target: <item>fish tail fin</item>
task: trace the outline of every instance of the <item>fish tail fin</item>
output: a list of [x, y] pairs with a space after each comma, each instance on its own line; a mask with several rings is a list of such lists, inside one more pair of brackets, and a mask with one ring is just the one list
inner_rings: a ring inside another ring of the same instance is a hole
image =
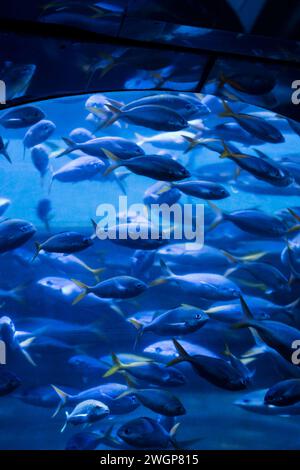
[[[289, 208], [288, 209], [289, 213], [293, 216], [297, 223], [298, 222], [300, 222], [300, 217], [293, 209]], [[288, 229], [287, 231], [288, 233], [292, 233], [300, 230], [300, 226], [299, 223], [296, 224]]]
[[137, 334], [135, 340], [133, 349], [136, 350], [142, 336], [144, 332], [144, 328], [143, 324], [135, 319], [129, 319], [129, 321], [137, 330]]
[[34, 262], [34, 261], [37, 257], [38, 256], [40, 251], [42, 250], [42, 246], [39, 242], [35, 242], [35, 244], [36, 250], [34, 255], [31, 261], [31, 263]]
[[66, 428], [68, 423], [69, 414], [67, 411], [65, 414], [66, 418], [65, 422], [60, 432], [62, 433], [64, 432]]
[[194, 136], [195, 137], [185, 136], [187, 135], [182, 135], [183, 138], [188, 144], [187, 148], [185, 149], [183, 153], [185, 154], [192, 150], [199, 144], [199, 140]]
[[171, 429], [169, 434], [170, 436], [170, 441], [174, 448], [178, 450], [179, 450], [181, 446], [179, 444], [177, 441], [176, 436], [177, 431], [180, 425], [180, 423], [176, 423]]
[[223, 354], [226, 356], [230, 357], [231, 355], [231, 353], [228, 343], [225, 342], [224, 345], [224, 349]]
[[109, 103], [106, 103], [105, 106], [113, 113], [112, 117], [108, 118], [106, 122], [105, 121], [102, 127], [102, 128], [106, 128], [108, 127], [118, 120], [121, 115], [123, 114], [121, 110], [115, 106]]
[[249, 307], [246, 302], [242, 295], [240, 293], [240, 296], [239, 296], [243, 314], [243, 318], [241, 321], [234, 324], [233, 324], [231, 328], [234, 329], [239, 329], [251, 326], [251, 322], [254, 318], [253, 315], [250, 310]]
[[90, 287], [88, 286], [84, 283], [78, 280], [76, 280], [72, 278], [71, 281], [75, 283], [77, 286], [82, 288], [83, 290], [84, 288], [83, 292], [82, 292], [73, 300], [72, 305], [74, 305], [76, 304], [84, 298], [89, 292]]
[[67, 402], [70, 397], [70, 395], [52, 384], [51, 386], [53, 389], [57, 394], [60, 400], [58, 405], [53, 415], [52, 416], [53, 418], [60, 412], [61, 408], [65, 406]]
[[71, 139], [66, 137], [62, 137], [62, 140], [66, 143], [67, 147], [66, 149], [65, 149], [55, 157], [56, 159], [68, 154], [75, 150], [77, 148], [77, 144], [72, 140]]
[[294, 209], [288, 208], [289, 213], [299, 222], [300, 222], [300, 216], [293, 210]]
[[113, 365], [103, 376], [103, 378], [109, 377], [119, 371], [125, 368], [125, 366], [119, 359], [115, 353], [113, 353], [111, 354]]
[[232, 151], [231, 153], [226, 143], [222, 140], [222, 144], [224, 149], [222, 153], [221, 153], [219, 157], [222, 159], [226, 158], [230, 158], [228, 157], [232, 156]]
[[89, 266], [89, 265], [82, 261], [80, 261], [80, 265], [88, 271], [92, 273], [94, 276], [97, 282], [101, 281], [100, 280], [100, 274], [106, 269], [103, 267], [97, 268], [93, 268]]
[[115, 162], [115, 164], [110, 165], [106, 170], [104, 173], [104, 176], [106, 176], [110, 174], [113, 171], [120, 166], [122, 166], [122, 163], [120, 159], [115, 154], [104, 148], [101, 148], [102, 151], [105, 155], [110, 161]]
[[168, 279], [174, 277], [174, 274], [162, 259], [160, 259], [160, 266], [162, 270], [162, 274], [163, 274], [161, 277], [157, 278], [150, 282], [150, 287], [152, 287], [166, 283]]
[[190, 360], [190, 356], [180, 343], [175, 339], [173, 338], [172, 340], [176, 350], [179, 355], [180, 356], [175, 358], [166, 364], [168, 365], [166, 366], [171, 366], [185, 361], [189, 361]]
[[225, 255], [228, 260], [233, 263], [236, 264], [239, 262], [239, 259], [230, 253], [225, 250], [221, 250], [221, 253]]
[[212, 231], [213, 230], [225, 219], [226, 215], [221, 209], [210, 201], [207, 201], [208, 204], [211, 209], [212, 209], [216, 216], [212, 223], [211, 224], [208, 228], [208, 231]]
[[22, 294], [28, 286], [30, 283], [31, 282], [27, 282], [20, 284], [11, 290], [11, 293], [14, 300], [22, 304], [26, 301], [25, 300]]
[[266, 353], [268, 351], [268, 347], [257, 332], [257, 331], [250, 327], [250, 331], [253, 337], [255, 343], [256, 344], [244, 353], [242, 354], [242, 358], [246, 358], [244, 359], [255, 357], [262, 354]]
[[220, 113], [219, 112], [219, 117], [235, 117], [235, 114], [228, 104], [228, 103], [223, 100], [222, 99], [223, 108], [224, 106], [224, 111]]
[[35, 340], [35, 337], [31, 337], [26, 340], [20, 343], [20, 350], [23, 355], [26, 359], [32, 366], [36, 367], [37, 365], [33, 359], [30, 354], [25, 348], [29, 347], [31, 343]]
[[8, 162], [12, 164], [12, 161], [10, 155], [9, 155], [7, 150], [9, 143], [9, 142], [8, 140], [4, 146], [2, 153], [4, 157], [5, 157]]

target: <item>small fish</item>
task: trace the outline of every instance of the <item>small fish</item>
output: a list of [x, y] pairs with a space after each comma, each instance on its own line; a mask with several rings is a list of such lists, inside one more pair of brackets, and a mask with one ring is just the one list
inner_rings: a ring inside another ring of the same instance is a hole
[[103, 149], [112, 152], [118, 158], [122, 160], [126, 160], [136, 156], [140, 156], [144, 155], [143, 149], [133, 142], [127, 139], [119, 137], [111, 136], [106, 137], [94, 138], [93, 139], [85, 141], [81, 143], [77, 143], [71, 140], [72, 139], [63, 138], [64, 142], [68, 145], [68, 148], [55, 157], [58, 158], [67, 155], [74, 151], [80, 150], [86, 154], [92, 156], [100, 158], [107, 158], [107, 157]]
[[165, 183], [158, 181], [147, 189], [144, 194], [143, 201], [145, 205], [158, 204], [160, 205], [165, 203], [170, 206], [178, 202], [181, 196], [181, 192], [174, 187], [170, 185], [166, 185]]
[[53, 417], [57, 415], [63, 406], [77, 405], [87, 400], [95, 400], [100, 401], [109, 407], [111, 414], [121, 415], [122, 414], [126, 414], [137, 409], [140, 404], [134, 395], [124, 396], [117, 400], [116, 398], [120, 396], [120, 394], [128, 389], [125, 385], [114, 383], [97, 386], [75, 393], [68, 393], [53, 385], [52, 386], [53, 389], [59, 397], [60, 401]]
[[51, 200], [47, 198], [42, 198], [44, 199], [39, 200], [36, 210], [37, 215], [39, 219], [43, 222], [47, 231], [50, 232], [50, 221], [53, 217], [52, 212], [52, 205]]
[[10, 61], [5, 61], [0, 73], [1, 78], [4, 82], [6, 86], [6, 100], [9, 101], [15, 98], [21, 97], [25, 95], [34, 74], [36, 70], [36, 65], [32, 64], [17, 64]]
[[0, 365], [0, 396], [5, 396], [10, 394], [16, 390], [17, 388], [21, 386], [21, 379], [16, 375], [7, 369], [5, 365]]
[[266, 404], [264, 400], [265, 396], [268, 391], [266, 388], [261, 390], [257, 390], [248, 394], [234, 402], [235, 405], [247, 411], [253, 412], [258, 414], [267, 415], [289, 416], [300, 415], [300, 406], [299, 401], [293, 405], [281, 406], [275, 406], [271, 404]]
[[249, 73], [251, 74], [233, 73], [227, 75], [221, 71], [219, 82], [219, 87], [222, 88], [226, 84], [230, 85], [234, 89], [241, 92], [251, 95], [261, 95], [265, 94], [270, 93], [275, 86], [276, 85], [276, 81], [275, 77], [268, 74], [266, 76], [266, 71], [262, 71], [261, 73]]
[[292, 346], [294, 342], [300, 338], [300, 331], [293, 327], [277, 321], [265, 320], [258, 321], [254, 319], [248, 306], [241, 295], [240, 299], [244, 314], [244, 319], [231, 327], [235, 329], [246, 328], [251, 328], [255, 329], [262, 340], [269, 346], [277, 351], [285, 359], [290, 362], [291, 361], [294, 350]]
[[139, 339], [143, 333], [150, 332], [162, 336], [179, 336], [188, 334], [196, 331], [205, 325], [209, 318], [202, 309], [188, 305], [180, 305], [182, 306], [166, 311], [166, 312], [154, 317], [150, 323], [143, 324], [133, 318], [128, 320], [138, 329], [138, 337]]
[[52, 135], [56, 128], [55, 124], [51, 121], [43, 119], [39, 121], [28, 129], [24, 137], [23, 141], [24, 149], [24, 153], [26, 148], [31, 148], [35, 146], [44, 142]]
[[83, 128], [75, 128], [70, 132], [69, 137], [70, 141], [71, 141], [77, 144], [80, 144], [96, 138], [92, 133], [92, 132], [87, 129]]
[[16, 129], [28, 127], [33, 125], [45, 118], [44, 112], [37, 107], [33, 106], [26, 105], [26, 106], [19, 107], [8, 111], [0, 117], [0, 123], [4, 128], [11, 129]]
[[95, 277], [96, 281], [100, 282], [100, 275], [103, 271], [103, 267], [93, 268], [73, 254], [68, 255], [59, 253], [48, 253], [42, 251], [39, 255], [40, 259], [44, 262], [55, 268], [56, 270], [60, 270], [66, 274], [73, 275], [75, 270], [76, 273], [84, 273], [89, 272]]
[[223, 359], [214, 357], [197, 355], [190, 356], [176, 339], [172, 339], [179, 356], [171, 361], [166, 365], [170, 366], [182, 362], [189, 362], [195, 371], [199, 376], [204, 378], [209, 382], [216, 386], [227, 390], [236, 391], [244, 389], [248, 384], [248, 378], [244, 376], [244, 374], [230, 363]]
[[184, 151], [186, 148], [186, 141], [185, 137], [189, 137], [193, 138], [194, 134], [190, 132], [182, 131], [175, 132], [166, 132], [152, 136], [144, 136], [138, 133], [135, 133], [135, 137], [137, 142], [137, 145], [142, 146], [145, 144], [150, 144], [155, 147], [161, 149], [166, 150], [164, 149], [179, 151]]
[[280, 292], [283, 294], [291, 292], [287, 277], [278, 269], [270, 264], [258, 261], [256, 261], [256, 257], [265, 256], [264, 252], [253, 254], [251, 260], [251, 255], [249, 255], [249, 259], [246, 255], [243, 259], [233, 256], [227, 252], [224, 252], [236, 266], [228, 269], [224, 275], [227, 277], [233, 275], [236, 279], [240, 279], [242, 281], [239, 276], [244, 271], [250, 274], [253, 278], [262, 283], [261, 289], [267, 293]]
[[96, 157], [83, 156], [69, 162], [53, 173], [51, 185], [54, 180], [56, 180], [65, 183], [76, 183], [81, 181], [90, 180], [98, 175], [103, 173], [106, 168], [105, 163], [100, 159]]
[[[113, 113], [113, 117], [109, 119], [104, 126], [107, 127], [117, 120], [121, 119], [129, 122], [137, 126], [140, 126], [160, 131], [176, 131], [184, 129], [189, 126], [187, 120], [175, 111], [164, 106], [154, 105], [143, 105], [132, 108], [128, 110], [123, 110], [123, 108], [118, 108], [107, 103], [106, 107]], [[97, 110], [94, 111], [97, 115]]]
[[73, 301], [73, 305], [77, 303], [84, 298], [87, 294], [93, 294], [99, 297], [104, 298], [127, 299], [135, 297], [143, 293], [147, 289], [147, 285], [142, 281], [136, 278], [128, 276], [117, 276], [106, 280], [99, 283], [94, 286], [89, 286], [77, 280], [73, 279], [72, 280], [77, 286], [82, 288], [85, 290]]
[[244, 129], [252, 135], [265, 142], [274, 143], [281, 143], [285, 141], [284, 137], [281, 133], [277, 128], [270, 124], [263, 118], [247, 114], [237, 113], [233, 111], [225, 101], [223, 101], [224, 112], [220, 113], [220, 117], [228, 117], [232, 118]]
[[129, 376], [147, 383], [155, 385], [168, 387], [173, 386], [180, 386], [186, 384], [186, 378], [180, 371], [173, 367], [167, 368], [162, 364], [145, 360], [144, 362], [140, 361], [131, 362], [126, 364], [120, 361], [118, 357], [113, 352], [112, 356], [113, 366], [104, 374], [103, 378], [109, 377], [117, 372], [126, 372]]
[[168, 432], [164, 427], [152, 418], [144, 417], [140, 417], [131, 420], [120, 426], [117, 432], [118, 437], [120, 438], [128, 444], [134, 447], [145, 449], [145, 448], [162, 449], [166, 449], [170, 447], [178, 448], [178, 444], [175, 440], [175, 434], [179, 426], [179, 422]]
[[209, 200], [218, 200], [226, 198], [230, 196], [229, 192], [221, 185], [217, 183], [206, 181], [198, 180], [196, 181], [186, 181], [174, 183], [170, 183], [161, 189], [160, 192], [161, 193], [170, 189], [168, 188], [174, 188], [189, 196]]
[[163, 276], [152, 281], [151, 286], [154, 286], [162, 284], [166, 282], [171, 282], [177, 286], [185, 293], [191, 295], [195, 295], [203, 299], [216, 300], [228, 300], [238, 298], [240, 290], [236, 284], [221, 275], [208, 273], [191, 273], [182, 275], [174, 274], [161, 258], [160, 263], [163, 272]]
[[287, 170], [278, 166], [269, 159], [238, 153], [232, 153], [223, 142], [224, 147], [224, 151], [221, 153], [220, 158], [228, 158], [235, 162], [241, 169], [245, 170], [257, 178], [275, 186], [283, 187], [291, 185], [294, 181], [294, 180]]
[[282, 381], [272, 386], [267, 392], [263, 401], [267, 404], [277, 406], [287, 406], [297, 404], [300, 400], [300, 379], [291, 379]]
[[91, 237], [75, 232], [63, 232], [52, 236], [45, 241], [41, 243], [35, 242], [36, 247], [36, 251], [33, 260], [37, 257], [40, 251], [43, 250], [50, 253], [65, 253], [69, 254], [79, 252], [84, 250], [92, 246], [93, 242], [93, 236]]
[[127, 391], [123, 392], [116, 400], [128, 395], [133, 395], [147, 408], [151, 410], [164, 416], [177, 416], [184, 415], [186, 411], [180, 400], [175, 396], [167, 391], [149, 388], [145, 389], [137, 389], [130, 387]]
[[157, 180], [168, 181], [178, 181], [190, 177], [190, 173], [185, 167], [175, 160], [173, 160], [171, 156], [166, 155], [162, 156], [154, 155], [150, 155], [139, 157], [134, 157], [124, 161], [120, 161], [117, 156], [108, 151], [103, 149], [108, 158], [117, 163], [113, 164], [104, 172], [106, 176], [117, 168], [124, 166], [129, 170], [138, 175], [146, 176]]
[[101, 402], [96, 400], [86, 400], [77, 405], [71, 413], [66, 412], [66, 421], [61, 431], [62, 433], [66, 428], [69, 422], [74, 425], [88, 424], [92, 424], [108, 416], [110, 413], [108, 406]]
[[176, 112], [181, 116], [187, 119], [189, 119], [197, 115], [204, 107], [200, 100], [194, 99], [192, 102], [187, 95], [178, 95], [165, 93], [163, 94], [156, 94], [139, 98], [125, 105], [120, 109], [123, 111], [127, 111], [141, 106], [150, 105], [162, 106], [170, 109]]
[[42, 183], [45, 176], [49, 168], [49, 157], [48, 152], [45, 146], [40, 144], [33, 147], [32, 146], [31, 153], [31, 157], [34, 167], [39, 171]]
[[286, 224], [278, 217], [266, 213], [257, 209], [253, 209], [237, 210], [230, 213], [223, 211], [210, 202], [210, 206], [216, 214], [216, 218], [209, 228], [211, 230], [215, 228], [223, 221], [228, 221], [232, 223], [242, 230], [251, 234], [268, 238], [282, 238], [286, 236], [287, 232]]
[[36, 233], [36, 229], [34, 225], [24, 220], [20, 219], [6, 219], [0, 222], [0, 253], [4, 253], [8, 251], [13, 250], [23, 245]]

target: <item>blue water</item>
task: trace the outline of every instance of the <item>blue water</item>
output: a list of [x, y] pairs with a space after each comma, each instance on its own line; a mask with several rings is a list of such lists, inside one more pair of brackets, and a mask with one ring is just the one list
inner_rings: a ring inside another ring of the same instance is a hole
[[[87, 353], [96, 358], [115, 352], [143, 355], [143, 350], [152, 343], [170, 338], [148, 334], [143, 337], [136, 352], [133, 347], [136, 334], [134, 327], [127, 321], [127, 317], [141, 317], [150, 320], [149, 311], [167, 310], [182, 303], [190, 303], [205, 308], [211, 305], [182, 295], [179, 290], [172, 291], [165, 285], [150, 289], [138, 298], [117, 303], [125, 318], [109, 308], [109, 302], [100, 306], [83, 303], [72, 307], [68, 290], [45, 285], [42, 280], [49, 276], [63, 278], [67, 283], [72, 277], [92, 285], [95, 281], [92, 274], [81, 269], [72, 273], [57, 269], [41, 256], [32, 264], [30, 260], [34, 253], [34, 240], [43, 241], [49, 237], [44, 225], [37, 215], [36, 208], [39, 200], [46, 197], [51, 199], [53, 218], [50, 222], [51, 234], [72, 229], [91, 235], [93, 230], [90, 219], [97, 219], [96, 210], [99, 204], [109, 203], [118, 208], [118, 198], [123, 192], [110, 176], [73, 184], [54, 181], [50, 191], [51, 173], [70, 161], [69, 156], [58, 159], [50, 158], [50, 168], [42, 185], [39, 173], [33, 166], [28, 148], [23, 160], [23, 139], [26, 129], [13, 130], [2, 129], [2, 137], [9, 140], [8, 150], [13, 162], [12, 166], [2, 158], [0, 165], [1, 197], [9, 198], [12, 203], [4, 216], [11, 218], [21, 218], [31, 222], [37, 227], [37, 235], [18, 250], [1, 255], [0, 289], [8, 290], [22, 284], [22, 302], [4, 298], [0, 313], [10, 316], [18, 329], [26, 329], [28, 318], [37, 317], [44, 319], [44, 326], [52, 318], [83, 325], [96, 324], [102, 337], [89, 344], [73, 344], [73, 351], [54, 353], [46, 348], [36, 353], [32, 344], [32, 354], [37, 366], [30, 365], [24, 357], [9, 351], [7, 367], [21, 377], [22, 385], [19, 391], [31, 387], [56, 385], [81, 390], [111, 381], [125, 383], [121, 373], [104, 380], [100, 374], [89, 377], [72, 369], [67, 362], [71, 355]], [[186, 409], [186, 415], [176, 418], [181, 424], [177, 437], [178, 441], [199, 438], [198, 442], [191, 447], [197, 449], [299, 449], [299, 417], [263, 416], [240, 408], [233, 403], [250, 392], [268, 387], [282, 379], [267, 356], [262, 355], [249, 366], [256, 370], [253, 382], [246, 391], [232, 392], [219, 389], [197, 376], [187, 364], [178, 366], [188, 377], [188, 385], [171, 389], [173, 393], [180, 398]], [[83, 428], [70, 425], [62, 435], [60, 431], [65, 419], [63, 410], [52, 420], [55, 407], [33, 406], [21, 400], [16, 392], [1, 398], [0, 449], [64, 449], [69, 438]], [[56, 126], [56, 131], [45, 143], [50, 153], [66, 147], [61, 137], [67, 136], [75, 128], [84, 127], [93, 131], [95, 125], [85, 120], [88, 114], [85, 105], [88, 95], [45, 101], [36, 104]], [[279, 210], [300, 205], [297, 192], [291, 195], [284, 189], [265, 186], [273, 191], [262, 194], [249, 190], [245, 192], [238, 182], [246, 176], [243, 171], [236, 182], [230, 180], [222, 183], [230, 193], [230, 197], [217, 202], [218, 207], [229, 212], [237, 209], [256, 208], [272, 214]], [[185, 336], [184, 340], [207, 348], [220, 355], [227, 341], [236, 355], [242, 354], [254, 344], [249, 331], [233, 331], [227, 323], [211, 320], [198, 332]], [[102, 242], [96, 239], [94, 246], [76, 255], [92, 267], [106, 267], [102, 279], [122, 274], [132, 274], [132, 259], [134, 250], [118, 246], [108, 241]], [[285, 157], [297, 158], [300, 137], [293, 132], [284, 119], [277, 118], [262, 108], [236, 104], [245, 113], [256, 113], [271, 121], [284, 134], [285, 142], [278, 144], [261, 143], [255, 146], [275, 160]], [[166, 149], [194, 174], [201, 175], [201, 167], [210, 163], [223, 164], [217, 154], [200, 146], [189, 153]], [[129, 204], [142, 202], [144, 192], [154, 181], [145, 177], [131, 174], [124, 179]], [[120, 126], [115, 125], [97, 132], [97, 136], [114, 135], [134, 140], [136, 132], [146, 137], [152, 136], [160, 132], [120, 122]], [[223, 223], [215, 229], [218, 236], [217, 248], [244, 254], [255, 251], [254, 237], [243, 237], [229, 245], [227, 238], [222, 247]], [[158, 417], [142, 405], [130, 414], [112, 416], [108, 419], [92, 426], [89, 430], [103, 429], [113, 422], [116, 430], [123, 423], [137, 416]], [[264, 250], [276, 252], [269, 261], [289, 275], [288, 269], [280, 263], [280, 253], [285, 245], [284, 241], [261, 240]], [[149, 93], [124, 92], [106, 94], [110, 98], [127, 103]], [[217, 112], [212, 111], [209, 116], [203, 117], [203, 124], [210, 129], [220, 123], [231, 121], [219, 117]], [[147, 283], [160, 274], [157, 258], [153, 271], [145, 271], [140, 274]], [[244, 294], [259, 297], [265, 296], [260, 290], [240, 285]], [[149, 144], [143, 144], [146, 155], [164, 151]], [[233, 142], [241, 152], [254, 154], [251, 146]], [[295, 291], [292, 298], [282, 299], [282, 306], [298, 298]], [[205, 234], [205, 242], [214, 245], [214, 240]], [[192, 198], [182, 195], [181, 202], [190, 202]], [[206, 272], [214, 272], [214, 266], [206, 266]], [[205, 214], [208, 218], [211, 210], [205, 205]], [[36, 336], [45, 336], [45, 331], [39, 331]], [[188, 272], [197, 272], [194, 267]]]

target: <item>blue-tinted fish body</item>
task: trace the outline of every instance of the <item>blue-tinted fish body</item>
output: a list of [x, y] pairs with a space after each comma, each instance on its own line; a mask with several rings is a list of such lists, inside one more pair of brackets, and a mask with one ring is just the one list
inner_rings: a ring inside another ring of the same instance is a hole
[[31, 155], [32, 161], [35, 167], [39, 172], [42, 179], [45, 175], [49, 167], [49, 156], [46, 148], [44, 145], [40, 144], [33, 147], [32, 147], [31, 151]]
[[103, 173], [106, 167], [105, 163], [99, 158], [95, 157], [83, 156], [69, 162], [53, 173], [53, 180], [57, 180], [61, 182], [67, 182], [74, 183], [86, 180], [89, 180], [93, 178], [97, 175]]
[[201, 309], [187, 305], [183, 305], [173, 309], [154, 317], [150, 323], [140, 324], [135, 320], [135, 324], [137, 324], [139, 333], [151, 332], [161, 336], [175, 336], [188, 334], [196, 331], [205, 325], [209, 318]]
[[158, 204], [160, 205], [165, 203], [171, 205], [179, 201], [181, 194], [180, 190], [175, 187], [170, 186], [165, 190], [166, 185], [162, 182], [158, 181], [147, 189], [144, 194], [143, 200], [144, 204], [148, 205], [153, 204]]
[[248, 394], [234, 402], [235, 405], [247, 411], [248, 411], [264, 415], [272, 415], [287, 416], [300, 415], [300, 403], [298, 402], [293, 405], [281, 406], [275, 406], [270, 404], [266, 404], [264, 400], [265, 396], [269, 389], [263, 389], [261, 390], [257, 390]]
[[80, 150], [86, 154], [92, 156], [100, 158], [107, 158], [103, 150], [104, 149], [110, 151], [120, 159], [125, 160], [129, 159], [133, 157], [145, 155], [143, 149], [133, 142], [127, 139], [119, 137], [111, 136], [106, 137], [102, 137], [96, 138], [79, 143], [74, 142], [71, 140], [66, 138], [62, 139], [67, 143], [68, 147], [67, 149], [57, 156], [57, 158], [70, 153], [77, 150]]
[[81, 300], [81, 295], [86, 295], [91, 293], [101, 298], [105, 298], [126, 299], [138, 296], [142, 293], [147, 289], [147, 285], [142, 281], [136, 278], [129, 276], [118, 276], [105, 280], [99, 283], [94, 286], [88, 286], [75, 280], [74, 281], [78, 286], [84, 288], [84, 293], [79, 296], [77, 301]]
[[144, 449], [144, 448], [151, 449], [166, 449], [172, 445], [174, 448], [174, 443], [171, 433], [167, 431], [163, 426], [153, 419], [148, 417], [140, 417], [129, 421], [125, 424], [121, 425], [117, 432], [118, 437], [131, 446]]
[[190, 101], [192, 100], [186, 98], [183, 94], [183, 96], [165, 93], [163, 94], [157, 94], [139, 98], [125, 105], [120, 109], [123, 111], [127, 111], [137, 107], [147, 105], [151, 105], [162, 106], [170, 109], [176, 112], [180, 115], [187, 119], [189, 119], [195, 116], [204, 109], [204, 108], [199, 99], [199, 104], [196, 103], [196, 100]]
[[241, 371], [231, 365], [231, 363], [221, 358], [207, 356], [197, 355], [192, 356], [187, 353], [180, 343], [175, 340], [173, 340], [175, 346], [179, 355], [179, 356], [168, 363], [168, 365], [176, 364], [182, 362], [189, 362], [198, 375], [214, 385], [227, 390], [236, 391], [246, 388], [248, 381], [241, 372]]
[[284, 406], [293, 405], [300, 402], [300, 379], [290, 379], [288, 380], [282, 381], [272, 386], [267, 392], [265, 396], [264, 401], [266, 404], [270, 404], [276, 406]]
[[274, 143], [281, 143], [285, 140], [282, 134], [277, 128], [270, 124], [264, 119], [253, 115], [240, 113], [236, 113], [229, 107], [227, 103], [223, 102], [224, 107], [225, 111], [220, 114], [220, 116], [225, 117], [231, 117], [245, 130], [250, 134], [259, 139], [265, 142]]
[[77, 144], [80, 144], [96, 138], [92, 133], [92, 132], [87, 129], [83, 128], [75, 128], [70, 132], [69, 137], [70, 140]]
[[231, 300], [239, 297], [240, 290], [237, 285], [222, 275], [209, 273], [192, 273], [181, 275], [174, 274], [168, 269], [161, 259], [161, 265], [163, 269], [164, 273], [163, 279], [175, 283], [185, 293], [191, 295], [196, 295], [201, 298], [212, 300]]
[[258, 321], [250, 318], [241, 321], [240, 323], [236, 324], [236, 328], [243, 328], [247, 327], [254, 328], [257, 332], [261, 338], [266, 344], [280, 353], [285, 360], [291, 362], [292, 356], [295, 351], [292, 346], [295, 341], [299, 340], [300, 334], [299, 330], [291, 326], [285, 324], [281, 322], [269, 320], [264, 320]]
[[75, 394], [70, 394], [63, 391], [56, 387], [54, 389], [60, 398], [61, 402], [57, 410], [57, 412], [63, 407], [77, 405], [86, 400], [98, 400], [106, 404], [109, 408], [112, 414], [126, 414], [138, 408], [139, 404], [138, 400], [132, 395], [122, 397], [117, 400], [116, 398], [126, 391], [127, 387], [125, 385], [117, 384], [106, 384], [84, 390]]
[[186, 149], [186, 140], [183, 136], [191, 137], [191, 139], [194, 135], [193, 133], [185, 131], [179, 131], [175, 132], [164, 132], [160, 134], [156, 134], [153, 136], [144, 136], [138, 133], [135, 133], [136, 140], [138, 145], [150, 144], [155, 147], [161, 149], [166, 150], [173, 150], [182, 151]]
[[36, 233], [36, 229], [33, 224], [24, 220], [20, 219], [6, 219], [0, 222], [0, 253], [3, 253], [12, 250], [21, 246], [29, 240]]
[[29, 128], [24, 137], [23, 142], [25, 148], [30, 148], [42, 143], [48, 139], [52, 134], [56, 128], [55, 124], [51, 121], [43, 119], [38, 122]]
[[218, 200], [226, 198], [230, 195], [226, 188], [221, 185], [217, 183], [208, 181], [199, 180], [197, 181], [187, 181], [175, 183], [172, 183], [173, 188], [177, 189], [187, 195], [190, 196], [202, 199], [213, 200]]
[[111, 169], [114, 169], [118, 167], [125, 166], [129, 170], [138, 175], [145, 176], [161, 181], [178, 181], [190, 177], [189, 171], [181, 164], [168, 155], [161, 156], [157, 155], [148, 155], [146, 156], [129, 158], [131, 159], [119, 162], [115, 165], [112, 165]]
[[8, 129], [17, 129], [31, 126], [35, 124], [41, 120], [45, 118], [44, 112], [38, 108], [34, 106], [25, 105], [19, 108], [9, 110], [4, 114], [0, 118], [0, 124], [4, 127]]
[[52, 205], [51, 200], [47, 198], [42, 198], [44, 199], [39, 200], [36, 210], [37, 215], [41, 221], [45, 224], [46, 231], [50, 231], [50, 227], [49, 224], [52, 217]]
[[36, 65], [32, 64], [14, 64], [13, 62], [7, 61], [1, 70], [1, 78], [4, 82], [6, 86], [6, 99], [11, 101], [11, 99], [23, 96], [25, 94], [28, 87], [34, 74], [36, 69]]
[[183, 415], [187, 412], [186, 411], [180, 400], [175, 396], [169, 392], [163, 390], [147, 388], [137, 389], [130, 389], [121, 395], [130, 394], [134, 395], [145, 407], [155, 412], [165, 416], [169, 416], [173, 417]]
[[189, 126], [187, 120], [177, 112], [170, 108], [164, 106], [147, 104], [147, 105], [136, 106], [127, 110], [116, 108], [110, 105], [106, 105], [115, 115], [114, 120], [121, 119], [135, 125], [160, 131], [176, 131], [184, 129]]
[[91, 424], [96, 422], [108, 416], [110, 413], [108, 406], [101, 402], [93, 399], [89, 399], [82, 402], [75, 406], [75, 407], [71, 413], [66, 412], [66, 421], [65, 425], [61, 431], [62, 433], [68, 423], [75, 425], [86, 424]]
[[[143, 351], [145, 355], [156, 361], [161, 362], [169, 362], [174, 359], [178, 356], [175, 346], [171, 340], [164, 340], [148, 345]], [[215, 357], [219, 357], [218, 355], [200, 345], [196, 345], [184, 340], [181, 340], [181, 344], [187, 352], [191, 355], [199, 355]]]
[[37, 244], [38, 251], [43, 250], [50, 253], [65, 253], [69, 254], [79, 252], [89, 247], [93, 244], [93, 240], [91, 238], [81, 234], [77, 232], [73, 232], [64, 232], [54, 235], [42, 243]]

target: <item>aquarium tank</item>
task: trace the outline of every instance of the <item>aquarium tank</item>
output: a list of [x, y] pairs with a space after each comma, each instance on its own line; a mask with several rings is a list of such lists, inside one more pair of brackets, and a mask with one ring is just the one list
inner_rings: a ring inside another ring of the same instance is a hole
[[0, 309], [0, 450], [105, 450], [123, 452], [156, 451], [299, 450], [300, 388], [300, 159], [300, 71], [299, 2], [290, 2], [290, 7], [266, 0], [190, 0], [22, 1], [11, 0], [1, 7], [0, 20]]

